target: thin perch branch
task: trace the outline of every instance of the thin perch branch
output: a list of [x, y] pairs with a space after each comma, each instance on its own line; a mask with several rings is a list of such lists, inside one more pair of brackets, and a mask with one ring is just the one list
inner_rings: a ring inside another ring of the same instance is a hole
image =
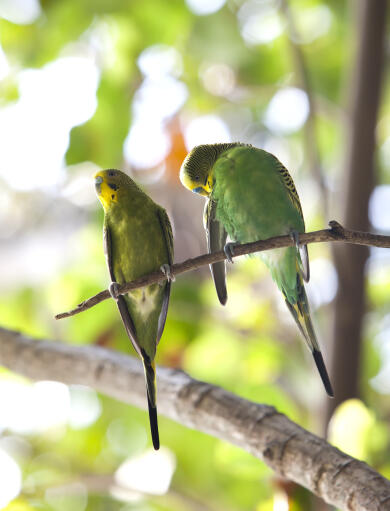
[[[343, 453], [320, 438], [305, 430], [271, 407], [247, 401], [213, 385], [195, 380], [181, 371], [159, 367], [157, 373], [159, 413], [187, 427], [201, 431], [236, 445], [263, 461], [280, 476], [285, 477], [307, 488], [330, 504], [342, 510], [367, 511], [381, 511], [390, 510], [390, 482], [366, 464]], [[35, 340], [16, 332], [0, 328], [0, 364], [33, 380], [48, 379], [66, 383], [86, 385], [124, 402], [143, 408], [146, 402], [143, 370], [141, 364], [134, 358], [96, 346], [77, 347], [53, 341]]]
[[[332, 241], [339, 241], [347, 243], [362, 245], [390, 248], [390, 236], [379, 235], [370, 233], [350, 230], [343, 227], [336, 221], [331, 221], [329, 229], [300, 234], [299, 238], [301, 243], [305, 244]], [[239, 245], [234, 248], [234, 257], [262, 251], [290, 246], [294, 244], [293, 240], [289, 235], [285, 235], [245, 244]], [[172, 266], [172, 274], [176, 276], [182, 273], [196, 269], [206, 265], [227, 259], [223, 251], [213, 253], [201, 255]], [[111, 297], [110, 292], [106, 289], [79, 304], [75, 309], [55, 315], [55, 319], [62, 319], [77, 314], [86, 310]], [[119, 294], [124, 294], [131, 290], [164, 280], [167, 278], [162, 272], [158, 271], [144, 276], [131, 282], [118, 286], [118, 290]]]

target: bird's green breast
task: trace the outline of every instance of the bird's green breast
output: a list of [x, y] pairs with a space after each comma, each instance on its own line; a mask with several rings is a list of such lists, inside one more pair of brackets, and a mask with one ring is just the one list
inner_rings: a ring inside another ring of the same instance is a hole
[[154, 203], [145, 204], [142, 200], [135, 200], [130, 207], [125, 206], [115, 207], [107, 214], [107, 222], [110, 228], [112, 239], [112, 244], [114, 268], [114, 272], [118, 282], [129, 281], [156, 270], [163, 264], [168, 262], [168, 253], [157, 211]]
[[[122, 283], [131, 281], [154, 271], [158, 271], [161, 265], [170, 263], [164, 235], [157, 211], [158, 206], [144, 194], [127, 201], [117, 203], [106, 214], [105, 222], [110, 231], [112, 268], [117, 282]], [[135, 326], [140, 345], [144, 348], [152, 360], [155, 353], [158, 322], [163, 300], [165, 282], [161, 284], [154, 284], [133, 290], [124, 296]]]
[[[243, 243], [254, 241], [280, 235], [288, 234], [292, 231], [304, 232], [304, 221], [299, 211], [294, 204], [280, 174], [278, 160], [270, 153], [251, 147], [238, 147], [227, 151], [218, 158], [213, 168], [214, 185], [211, 198], [217, 202], [216, 218], [223, 224], [231, 239]], [[260, 255], [269, 268], [274, 279], [280, 288], [294, 300], [296, 284], [296, 257], [294, 248], [289, 248], [264, 252]]]

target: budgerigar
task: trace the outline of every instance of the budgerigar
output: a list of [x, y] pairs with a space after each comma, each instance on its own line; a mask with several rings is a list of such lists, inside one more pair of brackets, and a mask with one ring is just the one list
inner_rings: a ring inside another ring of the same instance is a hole
[[[333, 396], [333, 392], [310, 316], [309, 306], [303, 280], [309, 280], [309, 266], [306, 246], [299, 247], [299, 233], [306, 231], [300, 201], [292, 179], [288, 171], [276, 157], [268, 152], [243, 143], [227, 143], [196, 146], [185, 158], [180, 171], [180, 179], [185, 187], [206, 197], [205, 222], [209, 251], [228, 249], [235, 245], [226, 244], [227, 235], [233, 242], [245, 243], [280, 235], [292, 235], [296, 241], [295, 246], [258, 253], [269, 269], [272, 277], [282, 292], [288, 307], [313, 356], [328, 396]], [[219, 262], [210, 266], [220, 303], [225, 304], [227, 299], [225, 262]]]
[[151, 433], [154, 449], [159, 449], [159, 438], [156, 402], [155, 355], [157, 346], [163, 331], [167, 314], [171, 284], [170, 280], [136, 289], [124, 295], [118, 295], [117, 290], [118, 285], [138, 278], [159, 269], [168, 272], [173, 260], [173, 241], [171, 225], [166, 211], [145, 194], [128, 175], [118, 170], [110, 169], [95, 173], [95, 186], [98, 197], [104, 207], [104, 247], [111, 280], [110, 292], [116, 300], [126, 331], [136, 351], [142, 359], [145, 373], [148, 405]]

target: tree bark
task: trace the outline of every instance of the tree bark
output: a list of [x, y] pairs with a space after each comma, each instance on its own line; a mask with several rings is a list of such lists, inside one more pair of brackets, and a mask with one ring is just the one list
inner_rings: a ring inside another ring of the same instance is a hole
[[[351, 98], [349, 122], [349, 142], [347, 146], [345, 192], [342, 201], [345, 206], [342, 218], [345, 226], [352, 229], [369, 230], [368, 207], [369, 199], [374, 186], [375, 176], [374, 167], [375, 133], [383, 72], [386, 13], [387, 0], [361, 0], [358, 5], [359, 17], [356, 33], [360, 35], [355, 68], [351, 80], [349, 89]], [[337, 406], [345, 400], [359, 395], [359, 377], [362, 337], [362, 327], [365, 310], [365, 266], [369, 253], [368, 247], [352, 247], [344, 245], [335, 247], [335, 262], [338, 275], [338, 291], [335, 303], [335, 314], [333, 336], [333, 350], [331, 374], [335, 392], [335, 399], [328, 402], [327, 418], [329, 419]]]
[[[159, 367], [157, 371], [158, 397], [158, 409], [163, 415], [186, 426], [217, 437], [236, 445], [262, 460], [278, 475], [289, 479], [305, 487], [328, 502], [343, 510], [366, 511], [381, 511], [390, 510], [390, 482], [364, 463], [348, 456], [318, 437], [305, 430], [271, 407], [247, 401], [213, 385], [195, 380], [180, 371]], [[87, 385], [115, 398], [142, 408], [146, 406], [146, 400], [143, 369], [140, 362], [129, 356], [95, 346], [76, 347], [52, 341], [35, 340], [16, 332], [0, 328], [0, 364], [31, 379], [49, 379], [62, 382]]]

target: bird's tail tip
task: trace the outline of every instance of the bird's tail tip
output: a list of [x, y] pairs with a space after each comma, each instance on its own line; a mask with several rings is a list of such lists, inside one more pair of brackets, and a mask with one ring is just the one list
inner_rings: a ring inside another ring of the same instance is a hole
[[153, 446], [155, 450], [158, 450], [160, 446], [158, 424], [156, 401], [156, 378], [155, 365], [154, 361], [151, 360], [142, 349], [142, 355], [145, 373], [149, 416], [150, 428]]
[[326, 391], [329, 397], [334, 398], [334, 392], [326, 368], [321, 351], [313, 348], [312, 352], [314, 360]]
[[159, 450], [160, 446], [159, 434], [158, 425], [157, 414], [157, 410], [156, 406], [153, 406], [148, 395], [148, 407], [150, 426], [152, 440], [153, 446], [156, 451]]

